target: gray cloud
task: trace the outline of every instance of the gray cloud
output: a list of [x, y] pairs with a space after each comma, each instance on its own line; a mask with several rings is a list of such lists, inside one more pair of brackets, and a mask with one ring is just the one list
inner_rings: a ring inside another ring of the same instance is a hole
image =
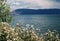
[[60, 0], [54, 0], [52, 1], [59, 2], [60, 2]]
[[59, 4], [60, 0], [8, 0], [7, 3], [11, 6], [11, 10], [14, 10], [20, 8], [24, 8], [37, 9], [44, 9], [55, 8], [59, 8], [60, 10], [60, 2]]

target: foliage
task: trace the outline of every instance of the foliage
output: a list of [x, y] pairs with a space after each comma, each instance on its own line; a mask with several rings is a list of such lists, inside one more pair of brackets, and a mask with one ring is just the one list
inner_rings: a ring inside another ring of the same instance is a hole
[[6, 4], [6, 0], [0, 0], [0, 22], [11, 22], [12, 17], [10, 15], [10, 7]]
[[24, 31], [19, 24], [15, 27], [13, 27], [7, 23], [5, 22], [1, 22], [0, 25], [0, 41], [60, 41], [59, 36], [59, 35], [56, 30], [52, 31], [48, 30], [49, 31], [44, 34], [38, 35], [34, 29], [25, 28]]

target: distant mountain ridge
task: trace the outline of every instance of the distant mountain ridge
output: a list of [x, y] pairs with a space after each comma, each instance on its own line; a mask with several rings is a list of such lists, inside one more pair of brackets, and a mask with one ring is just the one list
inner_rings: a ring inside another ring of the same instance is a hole
[[10, 12], [13, 14], [17, 14], [26, 15], [30, 15], [33, 14], [31, 15], [40, 14], [60, 14], [60, 9], [36, 9], [38, 10], [32, 9], [15, 9], [17, 10]]

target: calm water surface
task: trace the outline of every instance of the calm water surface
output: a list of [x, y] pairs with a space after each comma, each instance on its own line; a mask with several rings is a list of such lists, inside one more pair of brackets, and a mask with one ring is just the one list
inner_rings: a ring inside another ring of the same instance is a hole
[[13, 14], [13, 17], [14, 21], [13, 19], [12, 23], [14, 26], [17, 22], [21, 23], [21, 25], [25, 26], [27, 24], [34, 25], [35, 28], [39, 28], [40, 29], [42, 33], [46, 31], [48, 30], [46, 29], [49, 29], [54, 30], [54, 29], [58, 31], [60, 34], [59, 30], [60, 32], [60, 15], [55, 14], [57, 15], [21, 15], [15, 14], [14, 16]]

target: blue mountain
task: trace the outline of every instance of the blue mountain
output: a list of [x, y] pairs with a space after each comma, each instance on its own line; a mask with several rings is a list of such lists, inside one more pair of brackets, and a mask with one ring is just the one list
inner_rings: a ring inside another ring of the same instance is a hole
[[35, 15], [38, 14], [36, 15], [43, 14], [60, 14], [60, 9], [36, 9], [38, 10], [32, 9], [17, 9], [11, 12], [11, 13], [15, 14], [26, 15]]

